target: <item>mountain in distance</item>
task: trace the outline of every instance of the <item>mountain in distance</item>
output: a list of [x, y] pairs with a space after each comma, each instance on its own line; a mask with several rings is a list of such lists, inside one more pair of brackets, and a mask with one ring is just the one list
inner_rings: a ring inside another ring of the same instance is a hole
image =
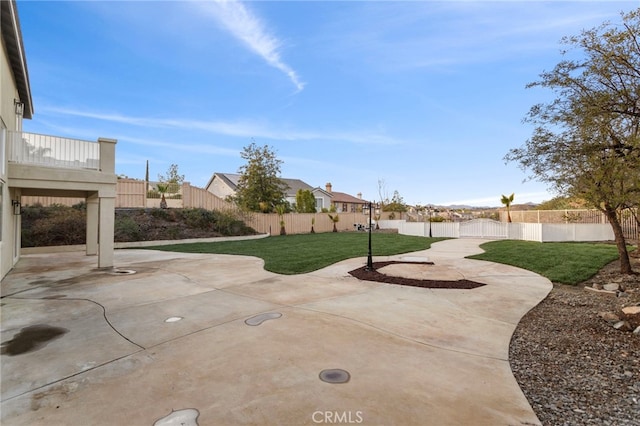
[[[454, 205], [439, 206], [435, 206], [435, 208], [439, 209], [462, 210], [460, 209], [469, 210], [492, 210], [501, 208], [505, 208], [503, 205], [489, 206], [476, 206], [460, 204], [452, 204]], [[529, 203], [518, 204], [514, 204], [510, 206], [511, 210], [529, 210], [535, 208], [539, 203], [527, 202]]]

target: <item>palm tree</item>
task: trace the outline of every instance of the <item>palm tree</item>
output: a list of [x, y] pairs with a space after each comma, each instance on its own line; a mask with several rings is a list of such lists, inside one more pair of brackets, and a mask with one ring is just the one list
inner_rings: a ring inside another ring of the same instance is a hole
[[502, 195], [501, 199], [501, 203], [506, 206], [508, 221], [510, 224], [512, 221], [510, 214], [510, 206], [514, 199], [514, 193], [513, 193], [508, 197], [504, 195]]
[[333, 223], [333, 232], [338, 232], [336, 224], [339, 222], [339, 216], [337, 213], [334, 215], [328, 214], [329, 217]]
[[161, 197], [160, 208], [165, 209], [168, 207], [167, 204], [165, 197], [165, 193], [167, 193], [168, 189], [168, 184], [160, 183], [158, 183], [156, 187], [157, 187], [157, 192], [161, 194]]
[[285, 222], [283, 216], [286, 210], [286, 209], [285, 205], [281, 204], [274, 207], [279, 217], [280, 221], [280, 235], [286, 235]]

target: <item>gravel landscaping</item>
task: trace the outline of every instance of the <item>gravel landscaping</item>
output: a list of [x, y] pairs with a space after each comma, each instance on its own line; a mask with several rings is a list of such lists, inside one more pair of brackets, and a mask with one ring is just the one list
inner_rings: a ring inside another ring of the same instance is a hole
[[[543, 425], [640, 425], [640, 335], [628, 330], [638, 326], [638, 316], [625, 317], [621, 308], [640, 305], [640, 275], [622, 277], [619, 273], [619, 262], [613, 262], [588, 281], [578, 286], [555, 285], [549, 296], [522, 318], [512, 338], [510, 349], [511, 368], [517, 381]], [[613, 282], [625, 290], [610, 293], [587, 291], [585, 287], [599, 287]], [[640, 271], [640, 258], [632, 257], [634, 271]], [[627, 325], [620, 323], [626, 319]]]

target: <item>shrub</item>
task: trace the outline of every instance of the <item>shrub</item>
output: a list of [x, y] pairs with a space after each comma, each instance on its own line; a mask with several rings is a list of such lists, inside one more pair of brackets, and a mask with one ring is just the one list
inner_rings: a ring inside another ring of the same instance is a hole
[[168, 209], [156, 208], [151, 208], [150, 211], [151, 216], [155, 217], [155, 218], [164, 220], [169, 221], [175, 220], [175, 217], [172, 212]]
[[215, 216], [214, 212], [203, 209], [194, 208], [190, 209], [182, 209], [182, 216], [184, 221], [187, 226], [198, 229], [209, 230], [214, 228]]
[[125, 216], [116, 218], [114, 225], [114, 240], [120, 242], [124, 242], [139, 241], [144, 240], [139, 224], [132, 218], [128, 216]]
[[[172, 239], [212, 236], [254, 235], [256, 231], [249, 227], [233, 212], [222, 212], [203, 209], [149, 209], [135, 208], [133, 209], [117, 209], [115, 213], [114, 240], [120, 242]], [[57, 205], [46, 207], [36, 205], [22, 207], [22, 247], [82, 244], [86, 243], [86, 204], [82, 203], [72, 207]]]
[[65, 206], [56, 205], [48, 208], [41, 207], [25, 208], [31, 211], [23, 218], [22, 241], [22, 247], [66, 245], [84, 244], [86, 240], [86, 213], [80, 210]]

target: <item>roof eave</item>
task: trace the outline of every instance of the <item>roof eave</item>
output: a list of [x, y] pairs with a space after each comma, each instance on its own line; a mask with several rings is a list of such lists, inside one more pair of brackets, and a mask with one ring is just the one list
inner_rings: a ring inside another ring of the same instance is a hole
[[18, 100], [24, 104], [23, 113], [23, 118], [31, 119], [34, 111], [26, 59], [17, 8], [15, 0], [9, 1], [2, 1], [0, 5], [0, 24], [2, 28], [2, 37], [5, 43], [8, 58], [20, 99]]

